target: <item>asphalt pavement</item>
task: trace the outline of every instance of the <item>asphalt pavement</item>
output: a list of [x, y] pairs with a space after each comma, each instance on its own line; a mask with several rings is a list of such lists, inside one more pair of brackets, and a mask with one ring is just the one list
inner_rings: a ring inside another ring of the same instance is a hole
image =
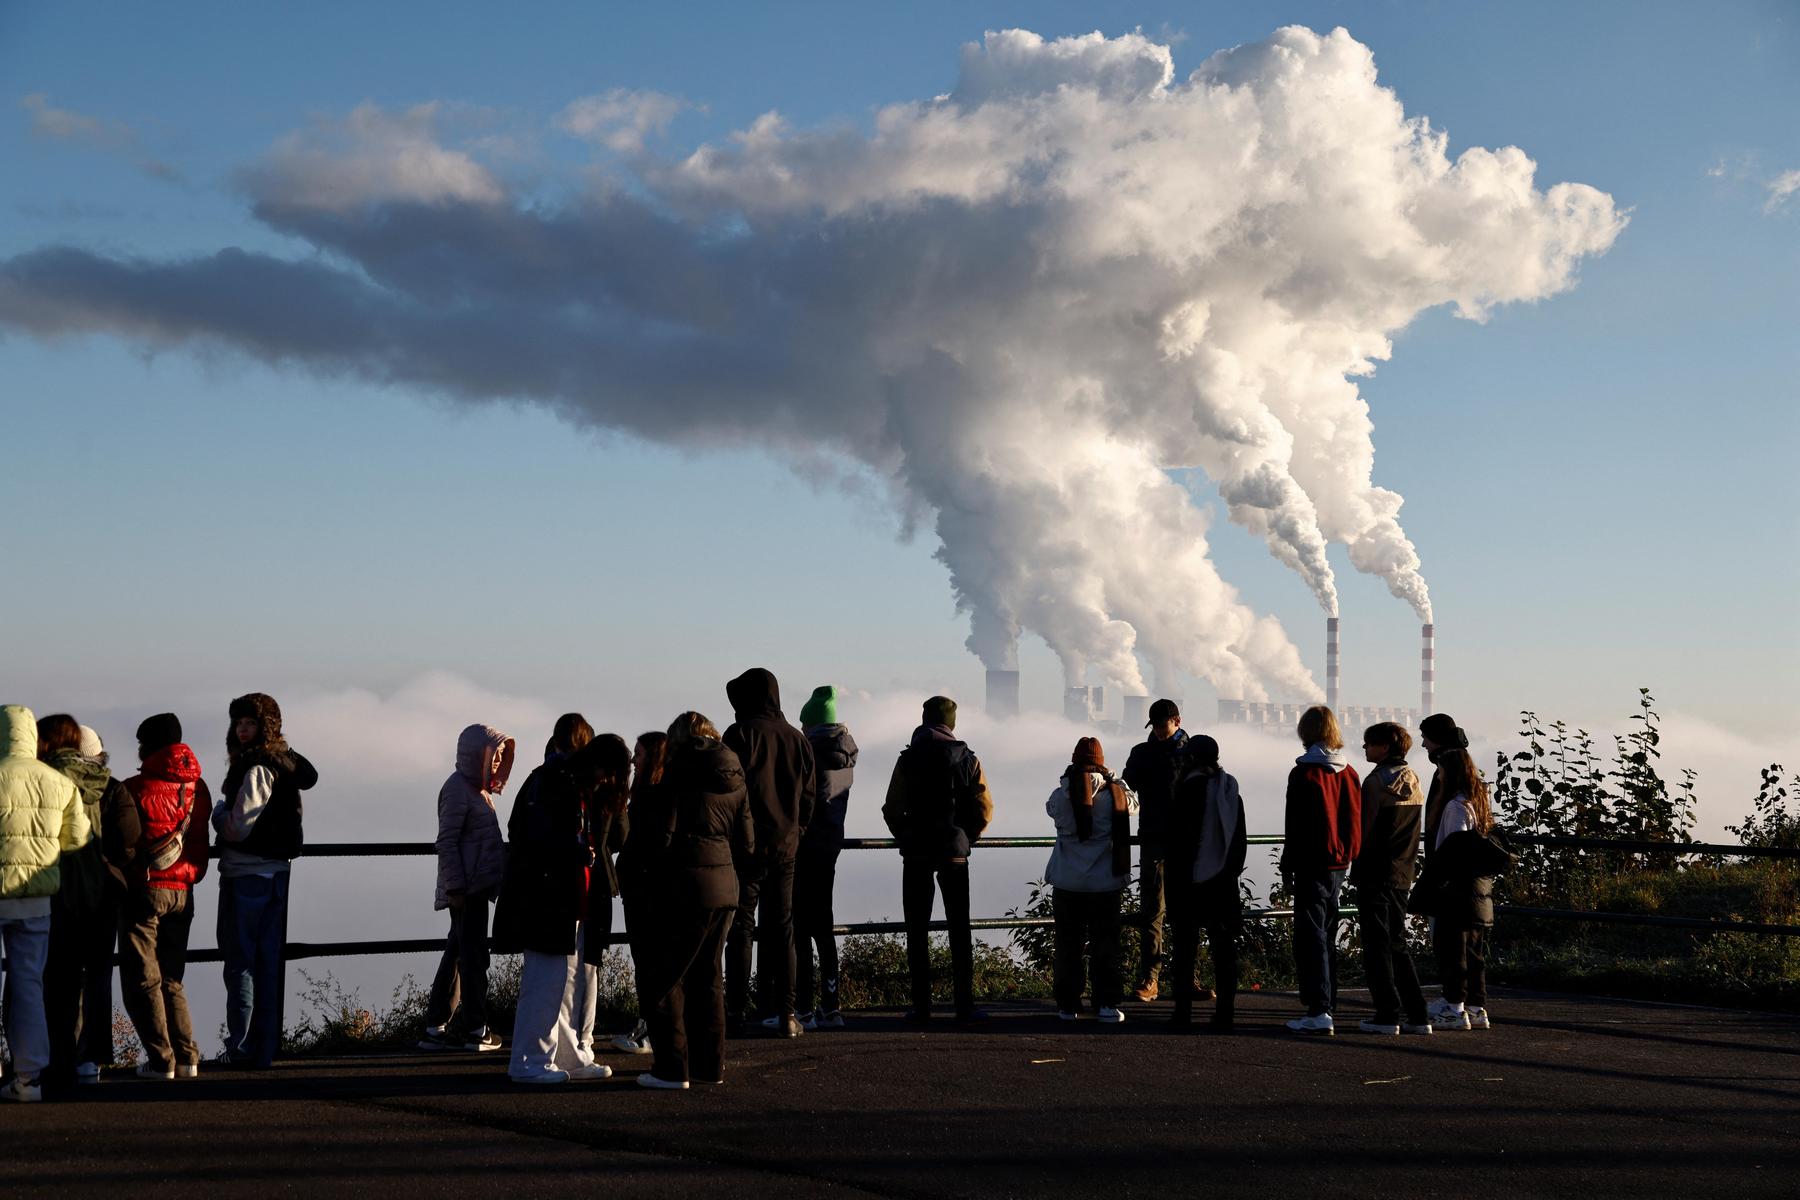
[[[986, 1027], [912, 1029], [891, 1013], [851, 1014], [848, 1029], [731, 1043], [724, 1085], [681, 1093], [648, 1092], [633, 1083], [649, 1059], [605, 1052], [614, 1079], [526, 1090], [505, 1081], [505, 1054], [425, 1054], [285, 1062], [260, 1074], [213, 1071], [173, 1084], [110, 1077], [68, 1102], [0, 1109], [0, 1153], [8, 1195], [82, 1195], [164, 1185], [206, 1196], [299, 1193], [533, 1195], [584, 1186], [623, 1196], [1180, 1196], [1227, 1190], [1239, 1196], [1795, 1196], [1800, 1186], [1800, 1017], [1503, 991], [1491, 998], [1492, 1030], [1390, 1039], [1344, 1031], [1329, 1039], [1288, 1035], [1280, 1022], [1296, 1012], [1292, 997], [1248, 994], [1240, 1002], [1240, 1033], [1227, 1037], [1167, 1032], [1167, 1004], [1130, 1005], [1126, 1024], [1064, 1023], [1044, 1004], [996, 1005]], [[1353, 993], [1340, 1020], [1348, 1027], [1368, 1011]]]

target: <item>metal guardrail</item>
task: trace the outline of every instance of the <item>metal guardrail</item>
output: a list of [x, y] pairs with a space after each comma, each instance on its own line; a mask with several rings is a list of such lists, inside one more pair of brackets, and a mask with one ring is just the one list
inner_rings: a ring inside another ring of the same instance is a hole
[[[1731, 932], [1777, 936], [1800, 936], [1800, 926], [1646, 914], [1587, 911], [1504, 905], [1495, 910], [1501, 916], [1689, 929], [1706, 932]], [[1800, 848], [1754, 847], [1731, 844], [1615, 840], [1554, 835], [1512, 835], [1513, 843], [1563, 849], [1590, 849], [1632, 854], [1785, 858], [1800, 857]], [[435, 953], [445, 945], [441, 936], [433, 938], [375, 940], [347, 942], [289, 942], [286, 960], [396, 953]], [[432, 842], [375, 842], [371, 843], [318, 843], [307, 846], [304, 857], [359, 857], [420, 856], [436, 854]], [[832, 932], [839, 936], [904, 933], [906, 924], [898, 920], [837, 925]], [[969, 925], [978, 931], [1052, 926], [1050, 918], [974, 918]], [[1055, 837], [984, 837], [978, 845], [987, 849], [1052, 848]], [[845, 838], [845, 850], [898, 850], [897, 840], [891, 838]], [[1287, 919], [1294, 915], [1292, 908], [1245, 908], [1245, 919]], [[223, 957], [217, 949], [190, 950], [187, 962], [219, 962]], [[1249, 845], [1281, 845], [1285, 839], [1280, 834], [1249, 835]], [[932, 921], [927, 928], [940, 932], [948, 929], [947, 921]], [[626, 945], [626, 934], [614, 932], [611, 945]], [[1357, 909], [1340, 907], [1339, 917], [1356, 917]]]

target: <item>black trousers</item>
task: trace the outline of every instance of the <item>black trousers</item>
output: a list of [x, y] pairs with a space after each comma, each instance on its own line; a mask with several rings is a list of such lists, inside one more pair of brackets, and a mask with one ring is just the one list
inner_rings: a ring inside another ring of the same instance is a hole
[[53, 898], [51, 931], [43, 982], [50, 1052], [49, 1081], [57, 1086], [73, 1081], [76, 1064], [86, 1062], [109, 1066], [113, 1061], [113, 957], [119, 930], [121, 897], [108, 886], [93, 903], [62, 892]]
[[753, 938], [758, 952], [758, 1006], [766, 1016], [793, 1013], [795, 985], [794, 912], [795, 861], [791, 854], [759, 855], [741, 882], [737, 919], [731, 924], [726, 960], [726, 1006], [733, 1019], [743, 1016], [749, 996]]
[[444, 950], [434, 977], [425, 1013], [425, 1024], [431, 1027], [445, 1026], [453, 1021], [458, 1033], [469, 1033], [487, 1026], [486, 1002], [489, 955], [488, 930], [489, 906], [495, 895], [490, 889], [466, 894], [460, 907], [449, 909], [449, 929]]
[[928, 1012], [931, 1006], [931, 982], [929, 930], [935, 892], [942, 892], [952, 963], [954, 1003], [958, 1014], [973, 1011], [973, 962], [969, 871], [967, 858], [942, 862], [913, 858], [903, 860], [902, 892], [909, 970], [911, 978], [913, 1008]]
[[653, 1054], [652, 1073], [659, 1079], [716, 1081], [723, 1078], [727, 1011], [722, 958], [729, 931], [735, 923], [735, 908], [691, 909], [677, 907], [662, 910], [643, 942], [650, 955], [638, 983]]
[[1435, 924], [1433, 934], [1433, 948], [1444, 1001], [1463, 1004], [1483, 1008], [1486, 1003], [1486, 963], [1489, 935], [1489, 929], [1448, 928], [1441, 917]]
[[816, 945], [818, 1009], [827, 1013], [839, 1011], [838, 962], [833, 898], [838, 851], [802, 849], [796, 860], [794, 888], [796, 977], [795, 1002], [797, 1011], [804, 1012], [813, 1010], [815, 989], [814, 950]]
[[1427, 1006], [1406, 940], [1406, 890], [1390, 887], [1359, 886], [1357, 897], [1360, 916], [1363, 964], [1378, 1022], [1424, 1024], [1427, 1019]]
[[1201, 883], [1170, 883], [1170, 894], [1174, 944], [1171, 955], [1171, 968], [1175, 976], [1175, 1018], [1179, 1021], [1191, 1020], [1194, 993], [1194, 973], [1199, 937], [1204, 932], [1215, 972], [1215, 1021], [1228, 1023], [1233, 1019], [1239, 978], [1239, 941], [1241, 929], [1241, 900], [1236, 876], [1223, 876]]
[[1090, 893], [1058, 888], [1053, 891], [1054, 943], [1053, 989], [1059, 1009], [1069, 1012], [1079, 1011], [1084, 982], [1084, 959], [1092, 980], [1092, 998], [1096, 1008], [1116, 1008], [1122, 1000], [1123, 988], [1119, 957], [1121, 891]]

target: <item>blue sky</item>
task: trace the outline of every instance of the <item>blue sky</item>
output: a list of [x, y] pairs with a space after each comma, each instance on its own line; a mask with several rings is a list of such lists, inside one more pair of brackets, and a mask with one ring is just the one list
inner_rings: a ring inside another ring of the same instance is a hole
[[[1292, 24], [1346, 27], [1373, 50], [1384, 83], [1461, 148], [1518, 144], [1538, 162], [1538, 183], [1585, 181], [1631, 211], [1631, 225], [1565, 295], [1498, 309], [1485, 325], [1429, 311], [1397, 337], [1394, 357], [1362, 386], [1376, 417], [1376, 481], [1399, 491], [1439, 609], [1440, 697], [1495, 723], [1522, 706], [1593, 722], [1613, 717], [1648, 683], [1673, 707], [1766, 738], [1790, 737], [1800, 640], [1795, 621], [1800, 275], [1800, 200], [1768, 210], [1770, 181], [1800, 164], [1800, 19], [1790, 5], [1261, 5], [539, 6], [503, 17], [483, 6], [184, 5], [179, 22], [150, 9], [72, 4], [0, 6], [0, 74], [10, 89], [0, 143], [0, 256], [61, 244], [158, 259], [236, 246], [299, 255], [305, 247], [250, 218], [240, 178], [284, 134], [367, 101], [395, 109], [432, 100], [543, 122], [574, 98], [620, 86], [676, 94], [706, 107], [672, 122], [671, 149], [719, 140], [773, 108], [798, 125], [868, 124], [876, 107], [949, 90], [961, 44], [1010, 25], [1052, 36], [1136, 28], [1173, 42], [1178, 77], [1211, 52]], [[451, 670], [500, 691], [575, 703], [597, 696], [719, 706], [722, 679], [757, 661], [797, 680], [831, 678], [875, 692], [948, 688], [974, 699], [981, 680], [929, 535], [901, 544], [892, 512], [804, 480], [755, 449], [693, 453], [575, 432], [529, 405], [462, 410], [424, 393], [270, 370], [224, 353], [156, 352], [105, 337], [38, 340], [0, 334], [9, 459], [0, 496], [14, 516], [5, 552], [35, 580], [7, 609], [33, 635], [7, 639], [7, 689], [36, 705], [132, 706], [260, 688], [395, 687], [430, 670]], [[1347, 699], [1407, 703], [1416, 694], [1413, 617], [1333, 550], [1345, 598]], [[1212, 557], [1256, 610], [1275, 614], [1322, 676], [1318, 614], [1304, 588], [1253, 538], [1219, 519]], [[99, 123], [80, 138], [35, 134], [26, 96]], [[1054, 705], [1057, 667], [1029, 638], [1023, 650], [1028, 702]]]

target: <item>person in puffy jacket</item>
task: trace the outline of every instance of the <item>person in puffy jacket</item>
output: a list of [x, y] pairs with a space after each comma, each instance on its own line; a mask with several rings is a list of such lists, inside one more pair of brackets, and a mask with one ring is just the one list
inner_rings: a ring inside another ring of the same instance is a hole
[[79, 850], [89, 842], [89, 818], [79, 790], [64, 774], [38, 759], [38, 726], [30, 709], [19, 705], [0, 706], [0, 946], [4, 949], [5, 1030], [13, 1058], [13, 1074], [0, 1089], [0, 1101], [33, 1102], [43, 1099], [40, 1076], [49, 1063], [49, 1033], [45, 1017], [43, 977], [50, 939], [52, 899], [61, 886], [60, 862], [64, 853]]
[[138, 839], [118, 848], [130, 882], [121, 919], [120, 977], [123, 1000], [146, 1056], [136, 1075], [152, 1079], [196, 1078], [200, 1055], [185, 997], [184, 980], [187, 952], [195, 908], [193, 888], [205, 875], [209, 858], [206, 817], [213, 805], [195, 753], [182, 740], [181, 725], [173, 713], [147, 718], [138, 728], [140, 772], [123, 783], [139, 815]]
[[782, 714], [776, 677], [764, 668], [752, 668], [726, 684], [735, 719], [721, 738], [742, 765], [756, 832], [757, 855], [742, 876], [739, 915], [730, 932], [727, 959], [727, 1007], [734, 1026], [739, 1022], [748, 999], [753, 936], [758, 944], [758, 1003], [765, 1027], [782, 1037], [799, 1036], [803, 1029], [795, 1013], [794, 881], [795, 859], [801, 836], [812, 816], [816, 769], [810, 742]]
[[495, 804], [510, 777], [516, 750], [515, 739], [489, 726], [473, 723], [458, 735], [455, 769], [441, 787], [437, 800], [437, 878], [434, 910], [450, 912], [450, 926], [445, 949], [429, 993], [421, 1049], [497, 1050], [501, 1042], [489, 1032], [486, 1010], [489, 908], [505, 872], [505, 848]]
[[1092, 997], [1100, 1022], [1112, 1024], [1124, 1022], [1120, 1006], [1123, 993], [1119, 947], [1121, 898], [1130, 873], [1130, 790], [1106, 768], [1100, 740], [1085, 736], [1077, 741], [1070, 763], [1045, 807], [1056, 828], [1056, 842], [1045, 869], [1045, 880], [1053, 888], [1054, 942], [1054, 994], [1062, 1020], [1077, 1020], [1084, 983], [1084, 951], [1092, 981]]
[[[648, 886], [645, 875], [632, 864], [632, 841], [628, 835], [616, 858], [615, 869], [637, 989], [639, 1017], [632, 1031], [612, 1037], [612, 1047], [627, 1054], [644, 1055], [652, 1053], [645, 1015], [652, 1005], [641, 988], [654, 948], [649, 940], [652, 929], [654, 910], [646, 899]], [[627, 831], [655, 803], [649, 798], [654, 788], [661, 784], [666, 768], [668, 739], [665, 731], [647, 731], [639, 736], [633, 748], [631, 790], [625, 827]]]
[[220, 880], [217, 938], [224, 958], [227, 1034], [221, 1064], [266, 1070], [277, 1052], [283, 1025], [285, 952], [291, 862], [303, 848], [303, 792], [316, 784], [319, 775], [310, 762], [287, 745], [278, 703], [265, 693], [250, 693], [234, 699], [229, 706], [228, 771], [212, 813]]
[[[803, 835], [796, 860], [795, 883], [796, 938], [796, 1009], [807, 1028], [840, 1028], [844, 1024], [839, 1000], [837, 947], [835, 933], [834, 897], [836, 864], [844, 842], [848, 800], [859, 750], [847, 727], [838, 722], [836, 686], [826, 685], [817, 688], [801, 711], [801, 724], [813, 750], [816, 778], [812, 817]], [[817, 1009], [815, 1003], [814, 945], [817, 949]]]
[[603, 849], [590, 844], [589, 809], [621, 809], [629, 790], [630, 752], [621, 738], [605, 733], [572, 754], [551, 759], [533, 771], [523, 784], [509, 818], [507, 866], [495, 909], [492, 945], [496, 952], [524, 954], [508, 1074], [513, 1083], [558, 1084], [574, 1079], [605, 1079], [611, 1068], [594, 1062], [579, 1031], [582, 930], [590, 888], [590, 876]]
[[55, 714], [38, 720], [39, 758], [67, 776], [81, 793], [90, 829], [88, 844], [61, 857], [61, 886], [52, 903], [51, 939], [44, 977], [45, 1003], [51, 1046], [50, 1064], [43, 1077], [45, 1087], [55, 1090], [77, 1082], [98, 1083], [100, 1066], [112, 1062], [112, 960], [118, 932], [120, 891], [107, 867], [101, 842], [102, 816], [110, 796], [118, 788], [97, 735], [67, 714]]
[[689, 711], [678, 716], [667, 732], [665, 771], [661, 780], [634, 798], [630, 833], [622, 855], [630, 864], [635, 911], [647, 914], [654, 924], [634, 945], [645, 951], [639, 989], [654, 1057], [651, 1070], [637, 1076], [640, 1087], [686, 1091], [692, 1083], [722, 1083], [727, 1025], [723, 955], [728, 931], [738, 911], [739, 877], [756, 855], [756, 833], [743, 768], [704, 715]]
[[1307, 1014], [1286, 1024], [1294, 1032], [1331, 1035], [1337, 990], [1335, 966], [1338, 900], [1346, 872], [1361, 848], [1361, 780], [1343, 753], [1341, 731], [1330, 708], [1315, 704], [1301, 715], [1296, 732], [1306, 749], [1291, 770], [1287, 784], [1284, 844], [1279, 867], [1292, 888], [1294, 912], [1294, 951], [1301, 998]]
[[1373, 767], [1362, 783], [1363, 838], [1361, 850], [1350, 872], [1360, 918], [1363, 961], [1375, 1013], [1359, 1025], [1361, 1031], [1386, 1035], [1431, 1033], [1427, 1006], [1406, 940], [1406, 906], [1413, 883], [1425, 812], [1425, 791], [1405, 758], [1412, 747], [1410, 733], [1397, 723], [1383, 722], [1371, 726], [1364, 732], [1363, 749]]
[[1182, 779], [1176, 784], [1168, 832], [1175, 947], [1171, 958], [1177, 988], [1171, 1026], [1181, 1032], [1192, 1028], [1192, 1007], [1196, 994], [1194, 970], [1199, 935], [1204, 931], [1214, 967], [1216, 1004], [1207, 1028], [1217, 1033], [1232, 1031], [1238, 978], [1238, 944], [1241, 921], [1240, 881], [1247, 855], [1246, 821], [1237, 779], [1220, 767], [1218, 742], [1206, 734], [1190, 737]]
[[906, 1019], [911, 1023], [928, 1022], [931, 1011], [929, 924], [936, 891], [942, 891], [952, 963], [953, 991], [957, 1019], [964, 1023], [981, 1021], [986, 1016], [974, 1007], [972, 931], [970, 925], [969, 855], [993, 816], [993, 802], [982, 765], [969, 747], [955, 736], [956, 703], [948, 697], [933, 696], [923, 704], [922, 722], [896, 761], [882, 809], [883, 820], [898, 843], [903, 862], [902, 895], [912, 1000]]

